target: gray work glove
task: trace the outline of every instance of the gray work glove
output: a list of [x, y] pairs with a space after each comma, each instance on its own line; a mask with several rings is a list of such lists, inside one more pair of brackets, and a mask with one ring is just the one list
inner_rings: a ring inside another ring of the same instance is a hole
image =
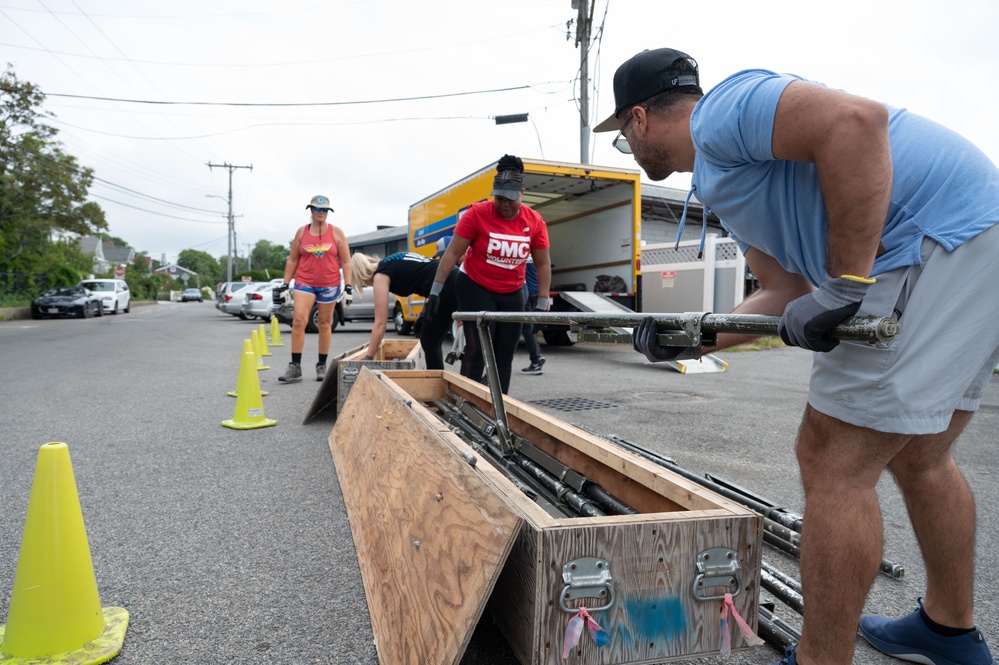
[[778, 325], [778, 332], [785, 344], [820, 352], [829, 352], [839, 344], [839, 340], [824, 337], [832, 328], [858, 312], [862, 301], [871, 285], [876, 280], [852, 276], [843, 276], [835, 278], [828, 276], [818, 289], [789, 303]]
[[[643, 353], [649, 361], [654, 362], [672, 361], [694, 359], [699, 359], [702, 354], [702, 346], [663, 346], [658, 343], [658, 332], [656, 319], [650, 316], [643, 320], [641, 324], [633, 330], [633, 348], [637, 351]], [[712, 346], [716, 343], [714, 334], [702, 333], [702, 342]]]
[[535, 309], [536, 311], [547, 312], [550, 306], [550, 299], [547, 297], [539, 297], [536, 304]]

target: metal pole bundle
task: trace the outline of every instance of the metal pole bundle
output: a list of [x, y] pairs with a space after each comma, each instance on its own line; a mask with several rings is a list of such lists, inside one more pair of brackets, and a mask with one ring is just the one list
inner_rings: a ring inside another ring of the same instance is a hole
[[564, 465], [555, 458], [542, 451], [521, 436], [509, 433], [509, 445], [505, 447], [499, 435], [498, 423], [465, 399], [447, 390], [451, 402], [439, 399], [431, 401], [439, 418], [453, 427], [453, 431], [498, 468], [523, 492], [548, 510], [551, 505], [558, 509], [560, 516], [577, 517], [596, 517], [611, 514], [636, 514], [635, 510], [612, 495], [594, 481]]

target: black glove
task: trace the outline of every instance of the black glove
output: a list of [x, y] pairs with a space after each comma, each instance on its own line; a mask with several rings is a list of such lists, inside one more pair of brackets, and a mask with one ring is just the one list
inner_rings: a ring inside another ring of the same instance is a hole
[[[659, 333], [656, 319], [650, 316], [643, 320], [641, 324], [633, 330], [633, 348], [637, 351], [644, 354], [649, 361], [654, 362], [674, 361], [700, 358], [702, 354], [702, 345], [692, 346], [660, 346], [657, 337]], [[702, 342], [712, 346], [716, 343], [714, 335], [702, 334]]]
[[429, 295], [425, 301], [422, 313], [425, 323], [429, 323], [433, 321], [434, 316], [438, 312], [439, 306], [439, 295]]
[[272, 300], [275, 305], [283, 305], [286, 300], [284, 296], [284, 292], [288, 290], [288, 285], [286, 284], [274, 288], [272, 291]]
[[829, 352], [839, 344], [839, 340], [823, 338], [825, 334], [841, 322], [857, 313], [868, 289], [875, 280], [846, 275], [836, 278], [828, 276], [818, 289], [789, 303], [778, 325], [778, 332], [785, 344], [820, 352]]
[[343, 301], [344, 307], [349, 307], [352, 303], [353, 300], [352, 287], [351, 285], [345, 285], [344, 290], [344, 296]]
[[426, 299], [423, 307], [422, 314], [424, 318], [424, 323], [429, 323], [433, 321], [434, 316], [438, 313], [439, 307], [439, 295], [443, 288], [443, 283], [439, 282], [434, 282], [431, 288], [430, 293]]

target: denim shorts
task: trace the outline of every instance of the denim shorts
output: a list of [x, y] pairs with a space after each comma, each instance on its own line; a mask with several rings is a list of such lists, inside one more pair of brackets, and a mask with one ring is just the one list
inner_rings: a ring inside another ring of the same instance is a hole
[[341, 289], [340, 285], [332, 287], [315, 287], [303, 284], [296, 283], [294, 287], [295, 291], [313, 294], [316, 298], [316, 302], [322, 304], [330, 304], [336, 302], [340, 295]]
[[889, 343], [877, 345], [844, 340], [829, 353], [814, 353], [808, 404], [820, 412], [859, 427], [900, 434], [930, 434], [945, 431], [955, 410], [976, 411], [999, 360], [999, 226], [994, 226], [949, 252], [929, 237], [921, 245], [921, 265], [908, 266], [877, 275], [856, 316], [895, 316], [902, 332]]

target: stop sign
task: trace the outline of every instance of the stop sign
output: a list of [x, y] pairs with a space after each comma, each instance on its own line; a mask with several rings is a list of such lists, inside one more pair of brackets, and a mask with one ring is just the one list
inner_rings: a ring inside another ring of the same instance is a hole
[[114, 272], [115, 277], [120, 278], [124, 277], [125, 273], [125, 268], [122, 266], [119, 266], [115, 267]]

